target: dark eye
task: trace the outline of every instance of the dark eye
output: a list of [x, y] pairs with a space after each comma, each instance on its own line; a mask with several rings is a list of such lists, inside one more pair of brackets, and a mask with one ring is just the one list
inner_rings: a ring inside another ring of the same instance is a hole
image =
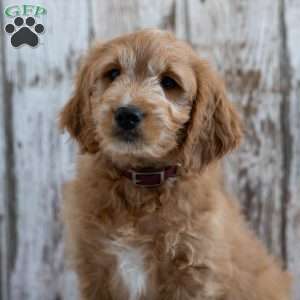
[[114, 81], [120, 74], [120, 70], [116, 68], [114, 68], [110, 70], [105, 74], [105, 78], [106, 76], [109, 80]]
[[160, 82], [161, 86], [165, 89], [172, 89], [178, 87], [178, 85], [176, 81], [170, 77], [169, 76], [166, 76], [162, 77], [162, 78]]

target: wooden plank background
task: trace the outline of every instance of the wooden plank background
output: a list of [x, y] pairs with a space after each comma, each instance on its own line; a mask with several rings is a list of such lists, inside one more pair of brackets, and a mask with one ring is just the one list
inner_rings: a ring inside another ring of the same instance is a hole
[[30, 1], [30, 4], [43, 4], [48, 10], [47, 16], [39, 19], [46, 27], [46, 32], [41, 36], [42, 44], [34, 49], [25, 46], [18, 49], [11, 47], [8, 36], [4, 34], [3, 27], [9, 20], [2, 13], [4, 7], [14, 4], [25, 4], [18, 0], [0, 0], [1, 18], [0, 43], [0, 300], [44, 300], [77, 299], [76, 277], [64, 262], [64, 250], [61, 225], [58, 220], [61, 183], [72, 175], [75, 148], [66, 136], [60, 136], [56, 127], [57, 113], [72, 91], [72, 80], [77, 68], [80, 57], [95, 39], [104, 40], [123, 33], [147, 27], [157, 27], [173, 31], [177, 36], [190, 42], [197, 51], [211, 62], [223, 75], [232, 99], [242, 114], [247, 130], [243, 146], [225, 161], [227, 187], [241, 202], [245, 212], [254, 229], [273, 254], [281, 258], [295, 278], [294, 290], [295, 300], [300, 300], [300, 69], [300, 0], [131, 0], [78, 0], [62, 1], [58, 0]]

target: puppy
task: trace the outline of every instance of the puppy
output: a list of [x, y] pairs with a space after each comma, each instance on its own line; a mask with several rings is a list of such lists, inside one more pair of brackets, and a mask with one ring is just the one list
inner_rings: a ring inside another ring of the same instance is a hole
[[60, 123], [78, 143], [81, 150], [75, 179], [65, 185], [64, 194], [63, 216], [67, 234], [69, 251], [79, 279], [81, 299], [88, 300], [112, 299], [121, 300], [169, 299], [186, 300], [192, 299], [211, 300], [280, 300], [289, 299], [290, 278], [270, 256], [248, 228], [240, 213], [238, 205], [229, 198], [223, 190], [217, 163], [224, 155], [238, 146], [242, 135], [240, 121], [236, 112], [226, 97], [223, 85], [206, 62], [198, 58], [190, 47], [167, 32], [156, 30], [144, 30], [131, 34], [125, 35], [94, 47], [88, 54], [79, 72], [74, 94], [61, 112]]

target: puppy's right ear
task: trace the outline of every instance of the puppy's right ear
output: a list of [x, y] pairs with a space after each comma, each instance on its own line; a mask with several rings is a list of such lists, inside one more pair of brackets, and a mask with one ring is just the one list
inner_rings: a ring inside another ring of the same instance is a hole
[[195, 66], [195, 71], [197, 82], [197, 93], [194, 100], [190, 121], [187, 128], [186, 140], [183, 146], [184, 160], [184, 165], [191, 169], [200, 170], [213, 161], [221, 158], [227, 153], [236, 148], [239, 144], [242, 137], [243, 129], [237, 112], [226, 96], [225, 88], [222, 82], [206, 62], [198, 60]]
[[94, 124], [92, 118], [92, 113], [90, 105], [90, 77], [89, 73], [91, 72], [89, 64], [90, 60], [87, 60], [84, 64], [80, 69], [78, 73], [76, 82], [75, 91], [73, 95], [64, 107], [60, 114], [59, 123], [60, 128], [67, 130], [71, 136], [76, 139], [80, 146], [81, 152], [96, 153], [99, 149], [99, 145], [95, 138], [95, 133]]

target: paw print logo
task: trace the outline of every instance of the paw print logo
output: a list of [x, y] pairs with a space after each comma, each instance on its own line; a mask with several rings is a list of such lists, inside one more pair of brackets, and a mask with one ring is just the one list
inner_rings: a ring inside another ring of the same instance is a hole
[[14, 20], [13, 24], [10, 23], [5, 26], [5, 30], [8, 34], [12, 34], [11, 37], [11, 42], [12, 46], [17, 47], [22, 46], [20, 45], [26, 44], [32, 47], [34, 47], [38, 45], [39, 40], [38, 35], [44, 32], [45, 28], [42, 24], [36, 24], [35, 18], [31, 17], [27, 17], [25, 21], [25, 23], [23, 17], [16, 17]]

